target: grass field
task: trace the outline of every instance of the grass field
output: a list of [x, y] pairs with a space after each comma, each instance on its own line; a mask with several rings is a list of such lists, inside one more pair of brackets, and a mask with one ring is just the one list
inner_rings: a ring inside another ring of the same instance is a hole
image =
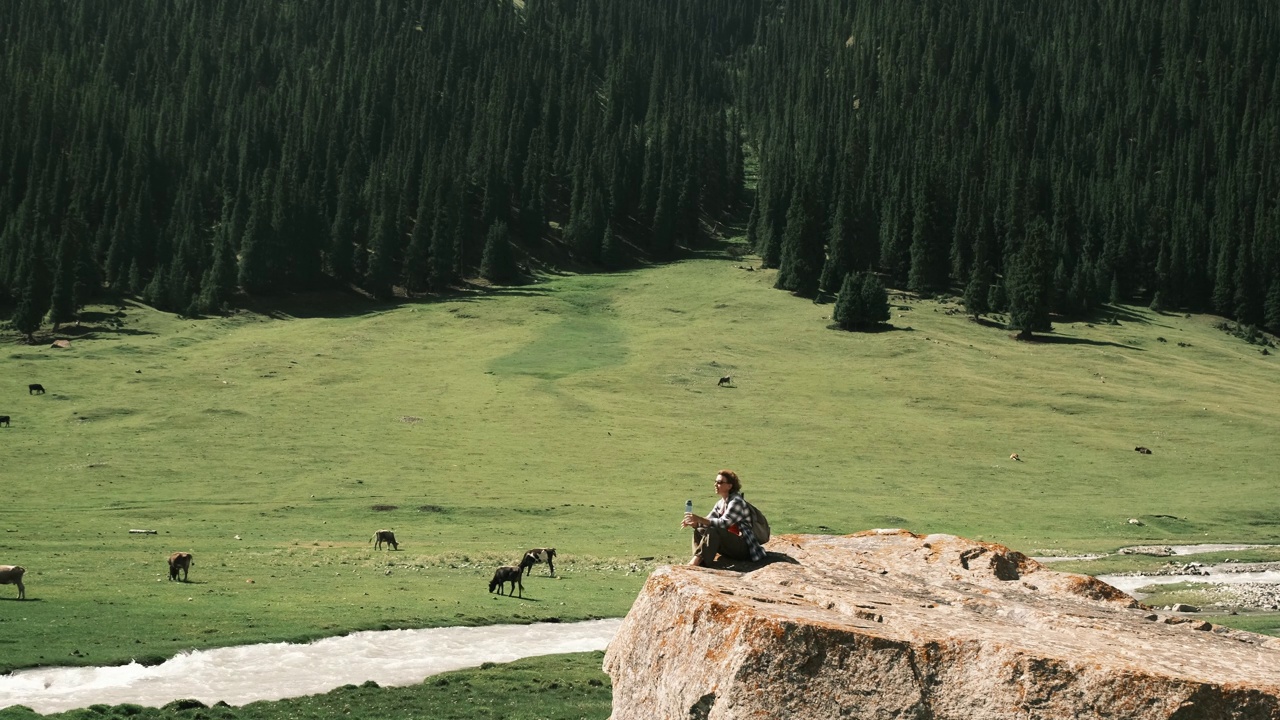
[[[549, 277], [533, 285], [421, 304], [332, 306], [301, 297], [267, 315], [246, 312], [224, 319], [184, 320], [132, 304], [91, 308], [67, 349], [4, 343], [0, 409], [13, 423], [0, 431], [0, 470], [7, 502], [0, 516], [0, 563], [25, 565], [28, 602], [16, 603], [12, 585], [0, 589], [0, 671], [42, 664], [105, 664], [167, 656], [186, 648], [310, 638], [352, 630], [623, 616], [653, 565], [688, 559], [688, 536], [677, 528], [686, 497], [705, 513], [714, 500], [712, 477], [721, 466], [738, 470], [749, 498], [768, 512], [775, 533], [845, 533], [886, 525], [1000, 542], [1029, 554], [1094, 552], [1154, 542], [1280, 542], [1280, 499], [1274, 491], [1275, 446], [1280, 433], [1280, 359], [1212, 327], [1217, 318], [1114, 308], [1118, 323], [1064, 323], [1046, 342], [1016, 343], [1008, 331], [972, 323], [948, 301], [895, 298], [891, 331], [858, 335], [828, 329], [830, 309], [772, 289], [772, 271], [743, 272], [734, 261], [711, 256], [617, 275]], [[533, 546], [557, 546], [559, 579], [532, 577], [522, 601], [486, 593], [491, 571]], [[177, 549], [195, 553], [189, 584], [168, 582], [164, 558]], [[369, 538], [378, 527], [395, 529], [401, 551], [373, 551]]]

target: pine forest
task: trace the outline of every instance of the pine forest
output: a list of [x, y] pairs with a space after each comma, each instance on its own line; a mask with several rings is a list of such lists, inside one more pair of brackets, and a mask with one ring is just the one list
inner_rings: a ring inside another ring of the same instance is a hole
[[476, 280], [515, 284], [544, 269], [606, 271], [666, 260], [743, 235], [785, 292], [826, 300], [863, 281], [925, 294], [956, 293], [974, 316], [1007, 311], [1015, 328], [1046, 331], [1055, 317], [1085, 317], [1111, 302], [1140, 302], [1161, 310], [1215, 312], [1244, 324], [1280, 330], [1280, 8], [1264, 0], [902, 0], [230, 0], [4, 0], [0, 10], [0, 313], [23, 335], [71, 321], [86, 303], [127, 296], [188, 317], [226, 312], [249, 298], [312, 290], [352, 289], [376, 298], [426, 296]]

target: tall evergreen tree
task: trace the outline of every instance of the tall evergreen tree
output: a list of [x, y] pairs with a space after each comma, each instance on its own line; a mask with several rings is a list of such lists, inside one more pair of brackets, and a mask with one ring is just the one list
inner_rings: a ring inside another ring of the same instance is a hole
[[802, 297], [812, 297], [816, 295], [824, 260], [824, 243], [821, 220], [817, 213], [811, 190], [798, 186], [794, 190], [786, 215], [786, 221], [778, 273], [775, 284], [776, 288], [789, 290]]
[[964, 290], [963, 301], [967, 312], [976, 319], [992, 311], [991, 301], [991, 294], [994, 278], [994, 271], [987, 263], [973, 269], [969, 274], [969, 280]]
[[1274, 334], [1280, 334], [1280, 279], [1274, 278], [1271, 283], [1271, 288], [1267, 296], [1265, 304], [1265, 323], [1267, 328]]
[[516, 280], [518, 274], [507, 222], [498, 219], [490, 227], [486, 235], [483, 257], [480, 269], [481, 276], [495, 284], [510, 284]]
[[1018, 337], [1029, 340], [1034, 332], [1045, 332], [1052, 329], [1049, 313], [1052, 284], [1051, 274], [1048, 268], [1049, 253], [1046, 223], [1037, 219], [1028, 224], [1026, 236], [1020, 248], [1011, 259], [1006, 275], [1010, 322], [1010, 326], [1020, 331]]

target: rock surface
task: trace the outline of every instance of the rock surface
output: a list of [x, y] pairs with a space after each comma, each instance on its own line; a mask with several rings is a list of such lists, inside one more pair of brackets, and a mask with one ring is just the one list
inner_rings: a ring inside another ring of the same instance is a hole
[[661, 567], [652, 574], [605, 655], [604, 670], [613, 678], [613, 720], [691, 719], [702, 720], [877, 718], [980, 720], [987, 718], [1280, 719], [1280, 639], [1233, 630], [1194, 619], [1155, 613], [1114, 588], [1088, 576], [1056, 572], [1006, 547], [945, 535], [922, 536], [899, 530], [878, 530], [845, 537], [776, 535], [768, 546], [770, 561], [743, 572], [676, 566]]

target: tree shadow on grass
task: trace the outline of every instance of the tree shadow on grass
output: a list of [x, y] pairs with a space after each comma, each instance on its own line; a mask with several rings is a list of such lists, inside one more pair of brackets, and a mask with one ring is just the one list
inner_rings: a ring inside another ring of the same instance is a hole
[[1104, 347], [1109, 347], [1146, 352], [1143, 348], [1116, 342], [1095, 340], [1083, 338], [1064, 336], [1034, 334], [1029, 338], [1017, 338], [1021, 342], [1026, 342], [1042, 344], [1085, 345]]
[[914, 328], [910, 326], [899, 327], [891, 324], [883, 323], [871, 326], [860, 327], [855, 329], [847, 329], [841, 326], [837, 323], [831, 323], [827, 325], [827, 329], [846, 332], [855, 333], [877, 334], [891, 332], [915, 332]]

